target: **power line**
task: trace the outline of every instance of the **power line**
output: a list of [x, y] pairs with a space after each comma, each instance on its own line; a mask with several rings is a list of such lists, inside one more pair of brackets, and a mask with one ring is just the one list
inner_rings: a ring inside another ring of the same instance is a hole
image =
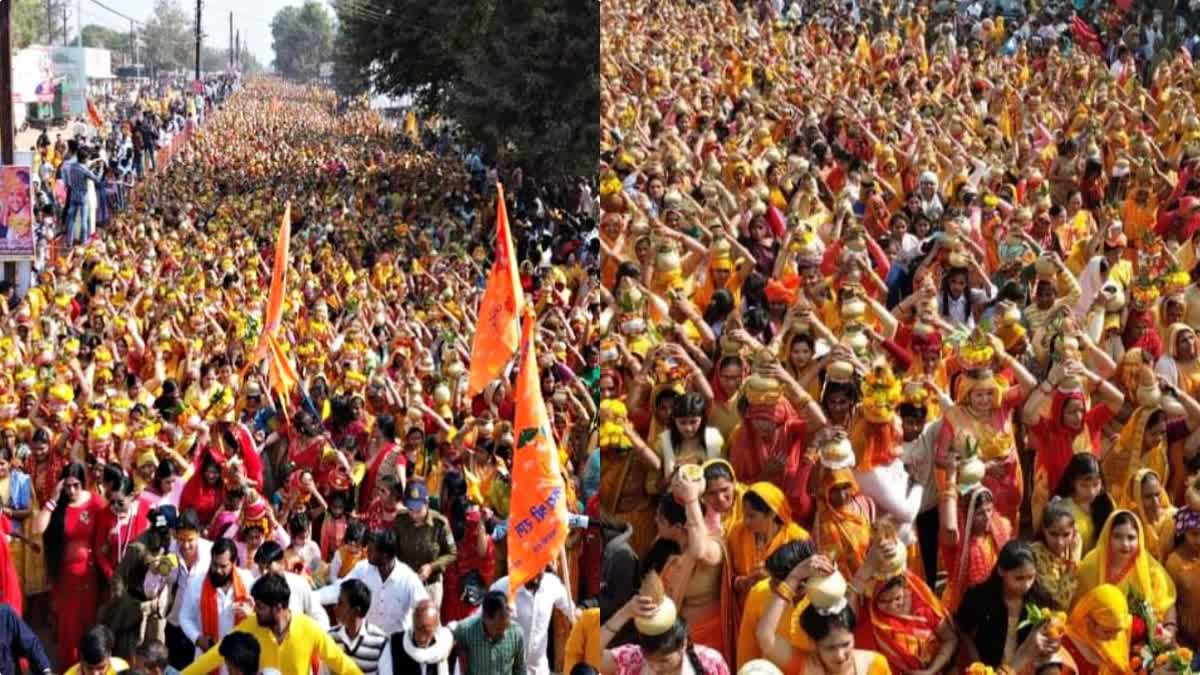
[[104, 9], [128, 21], [138, 24], [142, 24], [143, 22], [128, 16], [125, 14], [112, 8], [98, 0], [90, 0], [91, 2]]
[[367, 9], [364, 7], [345, 2], [339, 4], [340, 11], [347, 17], [370, 21], [386, 21], [392, 19], [388, 15], [376, 10]]
[[387, 8], [376, 6], [369, 3], [364, 0], [342, 0], [336, 4], [335, 8], [345, 11], [347, 15], [351, 16], [376, 20], [389, 19]]

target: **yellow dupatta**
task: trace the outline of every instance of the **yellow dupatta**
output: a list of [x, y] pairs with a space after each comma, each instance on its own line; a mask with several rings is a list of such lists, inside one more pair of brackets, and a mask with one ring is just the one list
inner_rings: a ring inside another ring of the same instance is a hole
[[720, 535], [727, 538], [735, 525], [741, 522], [742, 516], [743, 497], [747, 490], [747, 486], [737, 480], [737, 475], [732, 466], [726, 459], [711, 459], [704, 462], [701, 466], [705, 472], [712, 465], [723, 465], [733, 477], [734, 494], [733, 505], [727, 513], [721, 514], [714, 514], [719, 516]]
[[1155, 406], [1139, 406], [1121, 431], [1116, 444], [1101, 460], [1101, 467], [1105, 483], [1112, 492], [1111, 496], [1116, 504], [1125, 503], [1125, 493], [1129, 483], [1130, 476], [1142, 468], [1148, 468], [1154, 471], [1164, 483], [1169, 479], [1167, 451], [1165, 439], [1148, 451], [1143, 452], [1143, 440], [1150, 418], [1162, 408]]
[[807, 539], [809, 535], [804, 529], [793, 521], [789, 504], [782, 491], [770, 482], [757, 482], [746, 488], [746, 494], [754, 494], [765, 502], [782, 524], [773, 538], [762, 547], [756, 546], [755, 535], [746, 524], [743, 519], [738, 521], [729, 532], [728, 544], [735, 577], [749, 575], [762, 566], [767, 557], [787, 542], [798, 539]]
[[[1078, 600], [1068, 618], [1066, 633], [1074, 644], [1085, 647], [1102, 660], [1097, 664], [1099, 675], [1119, 675], [1130, 672], [1129, 664], [1130, 634], [1132, 619], [1124, 592], [1118, 587], [1108, 584], [1102, 584], [1089, 591]], [[1121, 631], [1114, 639], [1102, 641], [1092, 635], [1091, 622], [1111, 630]]]
[[[1158, 474], [1148, 468], [1141, 468], [1132, 475], [1126, 490], [1126, 501], [1118, 506], [1133, 512], [1144, 526], [1143, 535], [1148, 549], [1152, 556], [1165, 561], [1167, 552], [1164, 548], [1165, 539], [1174, 536], [1174, 517], [1175, 509], [1168, 498], [1166, 485]], [[1146, 477], [1152, 475], [1159, 479], [1161, 489], [1158, 501], [1162, 509], [1161, 514], [1157, 521], [1151, 522], [1145, 511], [1142, 485]]]
[[[1161, 564], [1147, 548], [1145, 541], [1144, 527], [1134, 512], [1122, 509], [1113, 512], [1102, 529], [1094, 549], [1085, 556], [1078, 569], [1078, 586], [1076, 592], [1077, 602], [1091, 591], [1105, 584], [1114, 585], [1124, 593], [1134, 590], [1147, 600], [1157, 617], [1164, 617], [1176, 600], [1176, 591], [1174, 583]], [[1132, 563], [1122, 570], [1110, 570], [1111, 533], [1114, 520], [1121, 514], [1127, 514], [1133, 517], [1137, 523], [1138, 537], [1138, 550]]]

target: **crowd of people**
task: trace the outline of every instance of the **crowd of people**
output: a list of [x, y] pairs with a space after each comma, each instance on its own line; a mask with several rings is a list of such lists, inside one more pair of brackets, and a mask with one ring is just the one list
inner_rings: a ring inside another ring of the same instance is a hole
[[89, 114], [68, 125], [63, 132], [44, 128], [30, 149], [36, 245], [34, 269], [40, 272], [58, 251], [87, 240], [126, 207], [133, 186], [159, 167], [174, 139], [203, 124], [205, 113], [226, 99], [241, 82], [238, 74], [224, 74], [206, 79], [202, 93], [194, 93], [184, 82], [164, 81], [157, 84], [125, 85], [118, 83], [109, 94], [88, 99]]
[[[0, 526], [8, 536], [0, 555], [0, 671], [21, 657], [34, 672], [204, 672], [301, 674], [320, 665], [333, 673], [487, 674], [572, 672], [578, 662], [599, 662], [595, 599], [602, 540], [598, 526], [598, 468], [586, 452], [596, 416], [597, 350], [592, 344], [602, 304], [597, 277], [596, 198], [588, 180], [540, 183], [517, 168], [486, 163], [435, 120], [408, 136], [369, 110], [337, 111], [331, 91], [258, 78], [206, 113], [168, 166], [146, 171], [124, 210], [49, 260], [24, 298], [0, 309], [4, 370], [0, 375]], [[501, 182], [520, 264], [520, 282], [536, 318], [538, 364], [573, 528], [562, 555], [543, 573], [509, 593], [505, 550], [512, 482], [515, 367], [510, 366], [476, 396], [467, 395], [467, 375], [480, 297], [492, 258]], [[256, 358], [285, 204], [290, 215], [290, 254], [277, 346], [299, 381], [286, 397]], [[30, 626], [49, 626], [46, 649]]]
[[1200, 255], [1200, 101], [1190, 9], [1164, 17], [1126, 2], [1080, 2], [1055, 17], [1033, 5], [1018, 22], [996, 13], [1011, 3], [839, 2], [707, 2], [618, 0], [602, 5], [600, 217], [604, 319], [598, 338], [600, 514], [607, 525], [599, 604], [601, 672], [624, 674], [971, 673], [1051, 674], [1190, 673], [1200, 638]]

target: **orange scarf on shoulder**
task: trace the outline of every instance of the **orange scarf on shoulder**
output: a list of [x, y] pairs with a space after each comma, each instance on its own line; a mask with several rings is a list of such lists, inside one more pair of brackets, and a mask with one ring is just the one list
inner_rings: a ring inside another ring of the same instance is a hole
[[[201, 624], [202, 634], [209, 637], [216, 643], [221, 639], [219, 632], [219, 613], [217, 607], [217, 590], [207, 576], [203, 582], [200, 603]], [[248, 599], [249, 595], [241, 576], [235, 568], [231, 576], [234, 594], [234, 602], [239, 603]]]

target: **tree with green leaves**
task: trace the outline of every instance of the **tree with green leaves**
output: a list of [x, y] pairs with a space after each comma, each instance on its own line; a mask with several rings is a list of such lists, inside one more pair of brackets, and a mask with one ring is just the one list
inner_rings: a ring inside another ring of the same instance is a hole
[[179, 0], [156, 0], [153, 13], [142, 28], [142, 35], [145, 45], [144, 60], [151, 72], [185, 70], [190, 70], [194, 62], [194, 21]]
[[355, 93], [356, 87], [368, 85], [377, 92], [396, 96], [411, 95], [426, 112], [438, 112], [454, 120], [470, 139], [482, 145], [491, 156], [513, 161], [548, 177], [560, 174], [595, 174], [599, 139], [599, 34], [599, 2], [595, 0], [463, 0], [456, 2], [413, 2], [409, 0], [382, 0], [368, 4], [357, 0], [337, 0], [335, 7], [339, 24], [338, 72], [359, 75], [338, 83], [343, 93]]
[[319, 65], [332, 59], [334, 29], [332, 17], [317, 0], [306, 0], [301, 7], [287, 6], [276, 13], [271, 23], [275, 70], [285, 77], [303, 81], [313, 80], [319, 76]]
[[[62, 44], [64, 32], [64, 10], [67, 0], [52, 0], [48, 3], [43, 0], [7, 0], [13, 2], [10, 13], [12, 49], [19, 50], [34, 44]], [[47, 19], [47, 8], [49, 8], [49, 23]]]
[[107, 49], [114, 52], [114, 57], [119, 58], [129, 53], [130, 45], [130, 34], [126, 32], [119, 32], [106, 27], [94, 24], [90, 24], [83, 27], [82, 40], [84, 47]]

